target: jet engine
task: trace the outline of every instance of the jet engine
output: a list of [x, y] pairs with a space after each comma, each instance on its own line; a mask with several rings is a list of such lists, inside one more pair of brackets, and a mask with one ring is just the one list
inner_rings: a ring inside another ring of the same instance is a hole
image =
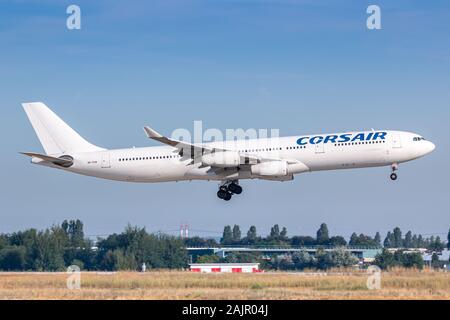
[[288, 164], [285, 160], [278, 160], [274, 161], [265, 162], [251, 166], [251, 172], [253, 175], [264, 176], [284, 176], [309, 171], [309, 168], [304, 164], [300, 162]]
[[268, 161], [270, 162], [265, 162], [254, 165], [251, 166], [251, 172], [253, 175], [264, 176], [283, 176], [288, 174], [288, 166], [286, 161]]
[[232, 167], [236, 167], [240, 165], [240, 156], [238, 152], [228, 151], [223, 151], [219, 152], [215, 152], [203, 155], [202, 158], [202, 163], [205, 165], [219, 167], [223, 168]]

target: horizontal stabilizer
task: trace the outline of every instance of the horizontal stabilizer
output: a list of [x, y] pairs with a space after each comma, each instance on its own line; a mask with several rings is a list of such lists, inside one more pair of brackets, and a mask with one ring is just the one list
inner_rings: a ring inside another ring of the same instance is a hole
[[31, 159], [36, 158], [45, 162], [51, 163], [60, 166], [65, 167], [69, 167], [73, 165], [73, 159], [69, 156], [64, 156], [59, 158], [32, 152], [22, 152], [20, 153], [33, 158]]

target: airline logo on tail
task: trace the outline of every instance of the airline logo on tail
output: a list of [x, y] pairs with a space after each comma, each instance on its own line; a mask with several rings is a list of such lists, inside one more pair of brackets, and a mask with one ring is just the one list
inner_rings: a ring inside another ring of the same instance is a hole
[[361, 141], [367, 141], [384, 140], [388, 132], [374, 132], [366, 133], [351, 133], [338, 135], [318, 136], [309, 137], [309, 136], [302, 137], [297, 140], [297, 144], [301, 145], [327, 143], [339, 143]]

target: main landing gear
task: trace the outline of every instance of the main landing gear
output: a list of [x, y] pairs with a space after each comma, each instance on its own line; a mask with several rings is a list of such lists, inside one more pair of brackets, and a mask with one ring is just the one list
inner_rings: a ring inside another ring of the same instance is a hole
[[232, 197], [233, 193], [237, 195], [241, 194], [243, 190], [241, 186], [239, 186], [238, 181], [227, 181], [227, 182], [223, 184], [219, 187], [219, 191], [217, 192], [217, 196], [221, 199], [225, 200], [226, 201], [230, 201]]
[[390, 179], [394, 181], [397, 180], [398, 177], [396, 173], [395, 172], [397, 169], [398, 171], [398, 164], [395, 163], [391, 165], [391, 168], [392, 172], [390, 176]]

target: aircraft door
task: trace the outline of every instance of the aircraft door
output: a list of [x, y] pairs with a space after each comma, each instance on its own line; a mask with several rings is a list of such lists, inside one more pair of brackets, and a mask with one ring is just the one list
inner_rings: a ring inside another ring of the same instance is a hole
[[315, 153], [318, 154], [326, 152], [324, 150], [324, 143], [322, 142], [315, 144]]
[[400, 134], [393, 134], [392, 137], [392, 148], [400, 148], [402, 147]]
[[104, 168], [111, 168], [110, 157], [110, 153], [108, 152], [103, 152], [102, 154], [101, 167]]

